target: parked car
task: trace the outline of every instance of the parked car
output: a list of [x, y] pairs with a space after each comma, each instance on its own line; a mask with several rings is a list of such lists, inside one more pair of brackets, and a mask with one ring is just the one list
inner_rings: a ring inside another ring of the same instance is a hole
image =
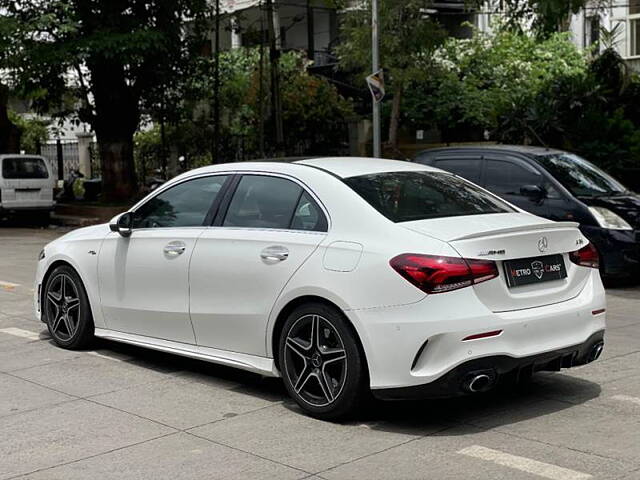
[[583, 233], [596, 248], [601, 256], [601, 267], [603, 275], [610, 277], [626, 277], [640, 273], [640, 195], [630, 191], [619, 182], [586, 160], [572, 153], [544, 148], [524, 146], [494, 145], [438, 148], [421, 152], [416, 156], [416, 162], [450, 171], [487, 189], [519, 207], [536, 215], [556, 221], [570, 220], [578, 222]]
[[39, 256], [34, 292], [37, 315], [47, 325], [54, 341], [63, 348], [82, 348], [95, 336], [210, 361], [271, 376], [281, 376], [290, 395], [308, 414], [332, 420], [351, 413], [369, 389], [380, 399], [452, 396], [487, 391], [509, 374], [525, 377], [538, 370], [554, 370], [589, 363], [601, 355], [605, 325], [605, 295], [597, 268], [597, 254], [573, 222], [555, 223], [517, 210], [503, 200], [454, 175], [421, 165], [380, 159], [330, 158], [285, 163], [259, 162], [210, 166], [186, 173], [167, 182], [109, 224], [76, 230], [47, 245]]
[[48, 222], [50, 212], [55, 207], [54, 194], [54, 189], [56, 181], [48, 163], [44, 157], [29, 155], [7, 154], [0, 156], [0, 217], [6, 214], [24, 216], [34, 220]]

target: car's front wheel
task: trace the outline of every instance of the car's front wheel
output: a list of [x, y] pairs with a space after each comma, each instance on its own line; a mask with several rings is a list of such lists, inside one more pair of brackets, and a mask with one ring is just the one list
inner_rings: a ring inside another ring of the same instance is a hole
[[93, 320], [86, 291], [79, 276], [74, 269], [67, 265], [63, 265], [56, 268], [48, 278], [44, 288], [42, 303], [42, 311], [49, 331], [53, 339], [58, 346], [69, 349], [78, 349], [86, 347], [93, 338], [94, 330]]
[[337, 420], [350, 415], [366, 394], [366, 366], [353, 331], [341, 313], [330, 306], [320, 303], [311, 303], [296, 308], [286, 319], [279, 344], [279, 353], [280, 367], [285, 385], [290, 395], [306, 412], [315, 417], [327, 420]]

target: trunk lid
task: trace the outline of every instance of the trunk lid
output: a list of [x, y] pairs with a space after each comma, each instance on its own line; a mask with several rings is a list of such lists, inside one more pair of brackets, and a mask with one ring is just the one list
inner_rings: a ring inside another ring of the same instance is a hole
[[[567, 253], [578, 250], [589, 242], [581, 233], [574, 222], [554, 222], [526, 213], [503, 213], [494, 214], [433, 219], [402, 223], [402, 226], [410, 230], [448, 242], [463, 258], [493, 260], [498, 264], [499, 278], [472, 286], [480, 300], [490, 309], [495, 312], [509, 311], [530, 308], [562, 302], [577, 296], [584, 287], [589, 275], [589, 269], [572, 264]], [[508, 286], [505, 261], [517, 259], [531, 259], [532, 264], [536, 258], [561, 254], [566, 270], [566, 278], [513, 287]]]

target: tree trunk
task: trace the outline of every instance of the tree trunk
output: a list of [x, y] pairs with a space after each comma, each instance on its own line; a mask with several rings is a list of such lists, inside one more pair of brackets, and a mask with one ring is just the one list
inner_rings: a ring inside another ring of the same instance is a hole
[[102, 170], [102, 183], [103, 199], [107, 201], [119, 202], [132, 200], [137, 190], [134, 171], [133, 150], [133, 134], [126, 138], [114, 139], [116, 138], [104, 138], [98, 133], [98, 140]]
[[99, 147], [102, 173], [102, 183], [103, 199], [112, 202], [123, 202], [130, 201], [134, 198], [137, 191], [133, 151], [133, 138], [138, 126], [140, 117], [138, 97], [131, 86], [125, 80], [124, 67], [116, 62], [111, 62], [101, 58], [88, 63], [92, 78], [92, 91], [94, 98], [96, 114], [92, 121], [92, 125], [96, 133]]
[[8, 110], [7, 106], [8, 102], [8, 89], [5, 85], [0, 85], [0, 153], [19, 153], [20, 149], [20, 140], [21, 134], [20, 130], [16, 125], [12, 123], [8, 116]]
[[389, 132], [389, 138], [388, 142], [390, 147], [397, 148], [398, 144], [398, 133], [400, 116], [402, 99], [403, 93], [403, 84], [399, 83], [393, 98], [392, 108], [390, 121]]

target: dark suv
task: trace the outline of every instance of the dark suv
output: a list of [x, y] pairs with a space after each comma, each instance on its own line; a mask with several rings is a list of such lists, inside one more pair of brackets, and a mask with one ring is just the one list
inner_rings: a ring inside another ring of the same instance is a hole
[[630, 191], [612, 177], [582, 158], [567, 152], [536, 147], [499, 145], [437, 148], [420, 152], [414, 161], [449, 171], [467, 179], [489, 190], [521, 208], [539, 216], [558, 221], [577, 221], [584, 234], [596, 247], [600, 253], [603, 275], [610, 277], [626, 277], [640, 272], [640, 196]]

